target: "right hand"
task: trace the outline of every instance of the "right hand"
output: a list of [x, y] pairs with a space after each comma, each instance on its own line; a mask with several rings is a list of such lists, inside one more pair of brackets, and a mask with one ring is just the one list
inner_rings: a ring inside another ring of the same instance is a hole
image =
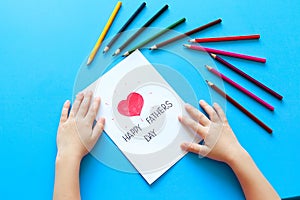
[[208, 114], [209, 118], [201, 112], [192, 106], [187, 104], [185, 108], [192, 118], [185, 116], [179, 116], [179, 121], [183, 124], [190, 128], [203, 138], [205, 144], [189, 143], [183, 143], [180, 147], [184, 150], [195, 153], [201, 156], [205, 156], [209, 158], [229, 164], [237, 157], [242, 153], [247, 153], [238, 141], [232, 130], [224, 113], [221, 107], [216, 103], [212, 107], [204, 101], [200, 100], [200, 105], [205, 111]]

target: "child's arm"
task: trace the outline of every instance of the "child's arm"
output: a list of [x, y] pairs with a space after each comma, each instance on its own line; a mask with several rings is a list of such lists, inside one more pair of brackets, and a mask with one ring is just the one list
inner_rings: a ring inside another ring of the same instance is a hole
[[70, 107], [70, 101], [66, 101], [63, 107], [57, 134], [57, 150], [55, 174], [55, 179], [53, 199], [55, 200], [66, 199], [75, 200], [80, 198], [79, 175], [80, 163], [82, 159], [93, 147], [97, 141], [103, 130], [104, 124], [104, 118], [99, 119], [95, 126], [93, 128], [93, 123], [100, 105], [100, 99], [97, 97], [90, 108], [90, 105], [92, 97], [92, 92], [88, 92], [85, 94], [81, 93], [77, 95], [69, 115], [68, 115]]
[[189, 105], [186, 106], [186, 109], [192, 118], [179, 116], [179, 121], [192, 129], [204, 139], [204, 144], [202, 145], [194, 143], [186, 143], [182, 144], [182, 148], [186, 150], [209, 158], [227, 163], [232, 169], [236, 175], [242, 187], [246, 199], [261, 200], [269, 200], [281, 199], [276, 192], [257, 167], [251, 157], [243, 147], [239, 143], [231, 128], [223, 111], [218, 104], [214, 104], [213, 108], [204, 101], [200, 101], [201, 106], [209, 116], [208, 118], [198, 110]]

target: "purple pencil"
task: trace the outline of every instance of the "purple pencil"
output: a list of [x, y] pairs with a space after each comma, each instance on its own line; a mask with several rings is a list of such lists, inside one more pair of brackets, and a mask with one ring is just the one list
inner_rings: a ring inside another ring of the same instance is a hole
[[242, 59], [249, 60], [257, 62], [265, 63], [266, 61], [266, 59], [265, 58], [261, 58], [247, 55], [231, 52], [215, 49], [203, 47], [201, 46], [186, 44], [184, 44], [184, 46], [190, 49], [201, 51], [207, 52], [210, 53], [218, 54], [227, 56], [234, 57]]
[[242, 92], [244, 93], [262, 105], [271, 111], [274, 111], [274, 107], [263, 100], [248, 90], [237, 83], [233, 81], [232, 80], [221, 73], [219, 72], [215, 69], [207, 65], [205, 65], [208, 70], [219, 77], [223, 80], [227, 82], [238, 89]]
[[213, 58], [222, 64], [226, 66], [237, 73], [253, 83], [259, 87], [275, 97], [280, 100], [284, 99], [283, 98], [283, 96], [282, 96], [262, 83], [258, 81], [252, 77], [236, 67], [231, 64], [222, 58], [218, 56], [215, 54], [210, 54], [212, 58]]

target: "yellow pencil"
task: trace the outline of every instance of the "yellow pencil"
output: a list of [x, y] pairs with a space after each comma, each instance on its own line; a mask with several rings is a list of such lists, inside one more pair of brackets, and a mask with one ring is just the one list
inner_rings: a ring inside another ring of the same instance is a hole
[[101, 44], [107, 33], [115, 18], [122, 4], [122, 3], [120, 0], [116, 5], [110, 17], [97, 41], [93, 49], [90, 54], [88, 59], [87, 64], [88, 65], [92, 62]]

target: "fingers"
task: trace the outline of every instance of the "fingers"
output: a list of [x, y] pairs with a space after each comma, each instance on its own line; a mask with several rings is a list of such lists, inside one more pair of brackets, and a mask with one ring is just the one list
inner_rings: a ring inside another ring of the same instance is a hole
[[210, 124], [210, 120], [201, 112], [195, 108], [188, 104], [187, 103], [185, 107], [187, 111], [192, 117], [193, 118], [198, 121], [198, 122], [204, 126], [208, 126]]
[[184, 117], [180, 116], [178, 118], [181, 123], [190, 128], [194, 131], [204, 139], [205, 139], [207, 134], [206, 132], [207, 132], [205, 128], [206, 127], [204, 127], [195, 121], [188, 117]]
[[203, 100], [200, 100], [199, 105], [200, 103], [200, 105], [205, 111], [209, 116], [209, 117], [211, 120], [211, 121], [215, 122], [219, 121], [219, 117], [214, 109], [207, 103]]
[[96, 97], [94, 100], [94, 101], [91, 107], [90, 107], [86, 116], [87, 120], [92, 123], [95, 119], [100, 106], [100, 97]]
[[214, 105], [213, 106], [219, 116], [222, 121], [222, 122], [227, 123], [228, 121], [226, 116], [223, 110], [219, 105], [220, 104], [214, 103]]
[[196, 154], [203, 156], [206, 156], [210, 151], [210, 150], [207, 146], [198, 144], [196, 143], [183, 143], [182, 145], [181, 143], [181, 148], [186, 151], [195, 153]]
[[78, 111], [78, 115], [82, 117], [85, 117], [89, 109], [92, 96], [93, 93], [90, 91], [89, 91], [85, 93], [83, 100], [80, 106]]
[[70, 102], [68, 99], [64, 104], [61, 112], [60, 123], [64, 123], [68, 118], [68, 114], [70, 107]]
[[78, 111], [82, 101], [84, 97], [83, 93], [78, 93], [76, 96], [76, 98], [72, 106], [72, 108], [70, 112], [70, 117], [75, 117]]
[[93, 132], [92, 130], [92, 135], [93, 139], [97, 141], [103, 131], [105, 122], [105, 119], [104, 118], [100, 118], [97, 122], [95, 126], [94, 127]]

